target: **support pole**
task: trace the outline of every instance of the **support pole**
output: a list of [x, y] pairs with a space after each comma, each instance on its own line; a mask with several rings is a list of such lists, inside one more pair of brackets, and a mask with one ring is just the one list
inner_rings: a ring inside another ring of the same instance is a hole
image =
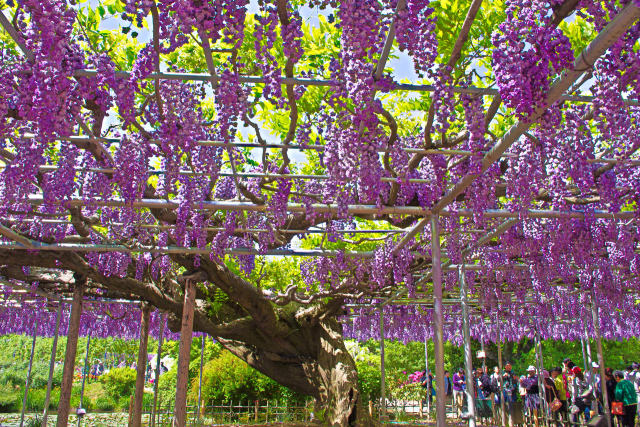
[[70, 401], [75, 363], [76, 354], [80, 319], [82, 310], [82, 300], [84, 292], [84, 282], [77, 282], [74, 288], [73, 299], [70, 316], [64, 365], [56, 427], [66, 427], [68, 424], [68, 420], [70, 409]]
[[481, 353], [483, 354], [482, 365], [483, 373], [486, 367], [486, 356], [484, 344], [484, 335], [481, 339], [480, 343], [481, 345]]
[[142, 410], [147, 362], [147, 354], [150, 317], [150, 306], [144, 303], [141, 308], [141, 318], [140, 337], [136, 376], [135, 393], [135, 397], [132, 414], [132, 427], [141, 427]]
[[[432, 384], [432, 382], [433, 381], [429, 381], [429, 371], [428, 350], [428, 341], [426, 327], [425, 329], [425, 336], [424, 340], [425, 352], [425, 368], [427, 379], [429, 382], [428, 384]], [[426, 402], [427, 406], [427, 418], [430, 418], [430, 414], [431, 410], [430, 402], [432, 393], [432, 389], [428, 389], [428, 393]]]
[[[593, 361], [590, 347], [589, 336], [588, 331], [585, 324], [585, 327], [584, 345], [586, 349], [586, 356], [588, 363], [588, 368], [589, 370], [584, 372], [591, 372], [591, 366]], [[595, 377], [593, 374], [589, 374], [592, 381], [592, 382], [591, 386], [595, 388], [596, 383], [595, 382]]]
[[385, 366], [385, 356], [384, 339], [385, 335], [384, 330], [384, 308], [380, 308], [380, 345], [381, 367], [381, 393], [380, 416], [379, 414], [381, 420], [386, 419], [386, 403]]
[[548, 426], [547, 409], [546, 393], [545, 389], [543, 373], [544, 367], [542, 352], [542, 348], [540, 336], [538, 331], [536, 331], [536, 344], [535, 348], [538, 373], [538, 380], [540, 399], [540, 407], [538, 417], [543, 416], [544, 420], [545, 426]]
[[203, 332], [201, 339], [201, 348], [200, 369], [199, 374], [198, 393], [197, 416], [197, 417], [198, 422], [200, 418], [201, 398], [202, 385], [203, 365], [203, 361], [205, 345], [205, 335]]
[[588, 371], [588, 364], [587, 359], [585, 346], [585, 342], [584, 338], [581, 338], [581, 346], [583, 361], [583, 367], [584, 371], [582, 371], [586, 374]]
[[58, 308], [56, 316], [56, 321], [53, 340], [50, 360], [49, 373], [45, 398], [41, 427], [47, 427], [48, 410], [52, 385], [53, 376], [55, 368], [57, 345], [59, 333], [60, 320], [62, 315], [63, 306], [63, 302], [59, 301]]
[[465, 365], [466, 387], [465, 393], [467, 399], [468, 427], [476, 427], [476, 422], [473, 369], [472, 362], [473, 364], [471, 346], [470, 327], [467, 288], [464, 269], [462, 266], [459, 270], [459, 278], [463, 328], [464, 350]]
[[21, 414], [20, 423], [20, 427], [23, 427], [24, 423], [24, 418], [26, 409], [28, 393], [31, 379], [31, 373], [37, 335], [37, 330], [38, 322], [36, 317], [35, 321], [34, 326], [32, 343], [29, 362], [27, 376], [25, 384], [25, 390], [23, 398]]
[[592, 292], [592, 300], [591, 309], [598, 355], [598, 361], [600, 368], [600, 376], [601, 394], [603, 398], [605, 417], [608, 427], [611, 427], [610, 404], [605, 387], [606, 382], [605, 375], [605, 368], [599, 322], [599, 309], [595, 295], [595, 292]]
[[185, 282], [185, 291], [183, 311], [182, 315], [181, 334], [179, 349], [175, 405], [173, 427], [186, 427], [186, 402], [188, 383], [188, 371], [190, 359], [190, 353], [192, 341], [195, 295], [196, 290], [194, 281], [188, 278]]
[[436, 427], [446, 427], [446, 403], [444, 369], [443, 307], [442, 269], [440, 251], [439, 216], [434, 214], [431, 218], [432, 248], [432, 273], [434, 300], [434, 309], [435, 331], [434, 337], [436, 382]]
[[499, 380], [498, 379], [499, 387], [499, 396], [501, 408], [501, 425], [505, 427], [507, 424], [506, 405], [504, 393], [503, 374], [502, 344], [501, 342], [500, 327], [500, 318], [498, 313], [496, 316], [496, 329], [497, 337], [496, 341], [498, 354]]
[[164, 328], [166, 320], [166, 315], [162, 313], [160, 320], [160, 328], [158, 342], [158, 347], [156, 361], [156, 365], [154, 387], [154, 391], [153, 404], [151, 416], [151, 427], [155, 427], [156, 410], [157, 406], [158, 390], [159, 379], [160, 375], [162, 346], [163, 340]]
[[[91, 337], [90, 332], [87, 337], [87, 341], [85, 357], [84, 365], [82, 373], [82, 379], [80, 399], [79, 409], [83, 408], [83, 398], [85, 386], [86, 377], [89, 372], [89, 353]], [[77, 425], [80, 426], [81, 420], [80, 414], [78, 414], [77, 421]]]

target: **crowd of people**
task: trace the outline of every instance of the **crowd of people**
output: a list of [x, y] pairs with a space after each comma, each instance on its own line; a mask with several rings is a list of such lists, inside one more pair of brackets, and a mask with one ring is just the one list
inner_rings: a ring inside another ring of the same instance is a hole
[[[596, 362], [592, 362], [589, 370], [585, 372], [570, 359], [564, 359], [561, 366], [539, 372], [534, 366], [528, 366], [525, 376], [514, 373], [510, 362], [505, 363], [503, 373], [496, 366], [491, 374], [485, 365], [473, 371], [473, 389], [470, 393], [474, 398], [476, 416], [483, 418], [492, 418], [498, 426], [502, 417], [501, 408], [504, 399], [505, 417], [510, 426], [526, 423], [524, 419], [537, 427], [543, 424], [543, 417], [547, 417], [551, 422], [559, 426], [574, 423], [584, 424], [596, 416], [603, 416], [604, 401], [602, 395], [600, 367]], [[611, 409], [611, 426], [618, 425], [622, 427], [634, 427], [638, 403], [640, 399], [640, 364], [632, 363], [623, 371], [605, 369], [605, 393]], [[452, 375], [445, 370], [445, 394], [460, 418], [468, 418], [467, 380], [464, 369], [460, 369]], [[423, 370], [422, 385], [427, 391], [427, 397], [431, 400], [434, 393], [433, 375]]]

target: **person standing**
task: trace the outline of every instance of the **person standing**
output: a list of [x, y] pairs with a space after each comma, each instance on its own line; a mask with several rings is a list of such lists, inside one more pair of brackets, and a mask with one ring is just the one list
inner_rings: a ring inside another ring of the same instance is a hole
[[554, 414], [554, 419], [556, 419], [559, 425], [563, 425], [567, 419], [567, 415], [568, 407], [566, 398], [567, 394], [565, 386], [565, 381], [562, 374], [562, 368], [558, 367], [554, 367], [551, 372], [551, 378], [553, 379], [557, 394], [558, 399], [561, 401], [562, 405]]
[[457, 409], [457, 414], [459, 418], [462, 414], [462, 412], [464, 401], [464, 391], [466, 387], [466, 380], [463, 368], [459, 368], [458, 372], [454, 374], [453, 379], [453, 392], [454, 402]]
[[540, 398], [539, 393], [538, 378], [536, 374], [536, 369], [531, 364], [527, 369], [528, 375], [520, 379], [521, 386], [526, 390], [525, 399], [525, 407], [527, 411], [533, 418], [535, 426], [539, 427], [539, 419], [538, 414], [540, 406]]
[[505, 409], [507, 416], [507, 420], [510, 426], [514, 425], [513, 418], [514, 404], [518, 398], [518, 379], [513, 372], [511, 363], [508, 360], [504, 367], [503, 380], [503, 386], [502, 397], [505, 401]]
[[625, 375], [622, 371], [614, 371], [614, 378], [616, 382], [615, 395], [615, 400], [619, 402], [623, 402], [624, 408], [624, 414], [617, 416], [622, 427], [634, 427], [638, 401], [633, 384], [631, 381], [624, 379]]
[[[613, 370], [610, 368], [605, 368], [605, 382], [607, 397], [610, 407], [612, 403], [615, 399], [615, 391], [617, 383], [613, 377]], [[614, 415], [610, 413], [610, 425], [613, 426], [615, 425], [614, 420]]]

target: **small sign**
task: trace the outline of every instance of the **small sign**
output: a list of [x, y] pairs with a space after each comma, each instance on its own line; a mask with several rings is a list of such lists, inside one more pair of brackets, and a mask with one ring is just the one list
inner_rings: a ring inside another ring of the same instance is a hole
[[477, 358], [483, 359], [486, 358], [486, 354], [485, 351], [479, 350], [481, 351], [477, 351]]

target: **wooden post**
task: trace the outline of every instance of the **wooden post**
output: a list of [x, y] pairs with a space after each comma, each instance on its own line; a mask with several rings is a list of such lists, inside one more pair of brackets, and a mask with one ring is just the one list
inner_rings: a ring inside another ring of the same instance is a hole
[[140, 339], [137, 366], [137, 370], [135, 390], [135, 398], [134, 402], [131, 427], [140, 427], [141, 425], [144, 390], [147, 362], [147, 352], [150, 317], [150, 306], [146, 304], [142, 304], [141, 316]]
[[473, 367], [472, 353], [471, 348], [470, 326], [468, 302], [467, 288], [464, 267], [459, 268], [459, 269], [459, 280], [462, 314], [463, 328], [464, 350], [465, 365], [466, 387], [465, 392], [467, 399], [467, 405], [468, 423], [469, 427], [476, 427], [476, 416], [475, 405]]
[[151, 427], [155, 427], [156, 409], [157, 407], [158, 389], [161, 365], [161, 357], [163, 336], [166, 319], [166, 315], [162, 314], [160, 321], [160, 329], [159, 334], [157, 355], [156, 362], [156, 366], [154, 386], [154, 391], [153, 404], [151, 416]]
[[259, 417], [259, 400], [255, 400], [255, 406], [254, 411], [255, 417], [255, 421], [257, 424]]
[[201, 349], [200, 368], [199, 375], [198, 392], [197, 415], [197, 419], [199, 422], [201, 409], [200, 410], [201, 402], [202, 383], [203, 367], [203, 360], [205, 345], [205, 334], [203, 333], [201, 337]]
[[78, 281], [75, 285], [69, 323], [69, 327], [67, 337], [67, 341], [60, 396], [56, 426], [59, 427], [66, 427], [68, 424], [68, 420], [70, 409], [70, 401], [75, 364], [79, 327], [82, 308], [82, 302], [84, 291], [84, 281]]
[[606, 390], [606, 385], [605, 368], [602, 345], [599, 322], [599, 309], [595, 295], [595, 292], [592, 292], [592, 305], [591, 303], [592, 316], [598, 355], [598, 361], [600, 368], [600, 376], [601, 394], [603, 397], [603, 402], [605, 417], [608, 427], [611, 427], [610, 404]]
[[434, 301], [434, 316], [435, 332], [434, 336], [435, 350], [436, 395], [436, 427], [446, 427], [446, 403], [444, 369], [444, 338], [443, 325], [444, 321], [443, 314], [443, 299], [442, 270], [440, 248], [439, 216], [436, 214], [431, 216], [432, 252], [432, 274]]
[[192, 340], [196, 286], [192, 279], [185, 279], [185, 290], [184, 303], [182, 317], [181, 333], [178, 362], [176, 391], [174, 415], [173, 427], [186, 427], [186, 399], [188, 384], [188, 371], [190, 359], [190, 352]]
[[25, 390], [23, 398], [21, 414], [20, 423], [20, 427], [24, 426], [24, 417], [26, 409], [28, 393], [30, 384], [32, 367], [33, 360], [35, 348], [36, 339], [37, 335], [37, 330], [38, 322], [36, 317], [34, 324], [34, 328], [33, 335], [32, 344], [29, 362], [27, 376], [25, 384]]
[[58, 304], [58, 308], [56, 316], [56, 321], [53, 340], [50, 360], [49, 373], [45, 398], [41, 427], [47, 427], [48, 410], [48, 406], [49, 406], [52, 383], [55, 366], [58, 339], [59, 333], [60, 320], [62, 315], [63, 305], [62, 300]]
[[506, 409], [503, 382], [503, 369], [502, 348], [500, 332], [500, 318], [498, 313], [497, 315], [496, 329], [497, 337], [498, 356], [499, 378], [499, 394], [501, 409], [501, 419], [502, 427], [505, 427], [507, 423]]
[[[90, 370], [89, 363], [89, 353], [91, 337], [90, 332], [87, 337], [87, 341], [85, 357], [84, 365], [82, 373], [82, 381], [80, 399], [80, 403], [79, 408], [82, 408], [86, 377]], [[77, 426], [79, 427], [81, 422], [81, 418], [78, 413], [77, 422]]]
[[381, 367], [381, 397], [380, 412], [379, 416], [382, 421], [386, 420], [386, 390], [385, 379], [386, 375], [385, 370], [385, 359], [384, 336], [385, 336], [384, 329], [384, 308], [380, 308], [380, 314], [379, 319], [380, 325], [380, 345]]
[[373, 401], [369, 400], [369, 415], [372, 419], [373, 417]]

